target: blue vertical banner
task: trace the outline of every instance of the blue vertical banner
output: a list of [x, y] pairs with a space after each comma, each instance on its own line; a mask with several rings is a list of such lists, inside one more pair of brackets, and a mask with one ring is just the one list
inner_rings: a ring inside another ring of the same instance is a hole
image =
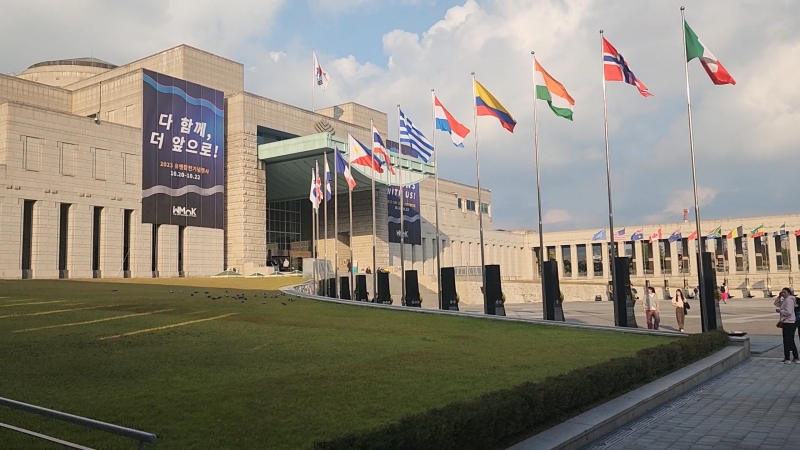
[[143, 70], [143, 118], [142, 129], [143, 137], [142, 174], [142, 222], [223, 229], [224, 205], [224, 93], [210, 88], [147, 70]]
[[[405, 244], [421, 245], [421, 225], [420, 206], [419, 183], [404, 186], [403, 192], [405, 197], [404, 206], [404, 220]], [[388, 217], [389, 243], [400, 243], [400, 191], [399, 187], [389, 187], [387, 191], [388, 209]]]

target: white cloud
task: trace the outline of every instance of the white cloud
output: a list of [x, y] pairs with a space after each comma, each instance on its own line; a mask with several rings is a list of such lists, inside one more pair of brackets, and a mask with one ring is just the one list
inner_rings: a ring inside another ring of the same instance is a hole
[[552, 224], [568, 222], [573, 221], [569, 211], [562, 209], [556, 209], [554, 210], [549, 210], [544, 214], [543, 219], [543, 224]]
[[281, 59], [285, 58], [287, 56], [285, 52], [279, 51], [273, 51], [269, 52], [269, 55], [272, 60], [277, 63]]

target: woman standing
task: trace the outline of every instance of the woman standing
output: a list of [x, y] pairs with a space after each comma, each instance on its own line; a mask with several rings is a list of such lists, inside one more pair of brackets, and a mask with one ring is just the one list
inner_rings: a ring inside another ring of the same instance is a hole
[[656, 295], [654, 287], [648, 287], [643, 304], [644, 313], [646, 318], [647, 328], [657, 330], [659, 329], [660, 317], [658, 303], [658, 299]]
[[675, 297], [672, 301], [672, 305], [676, 308], [676, 317], [678, 326], [680, 332], [684, 332], [685, 312], [685, 301], [681, 289], [677, 289], [675, 293]]
[[784, 355], [783, 365], [790, 363], [789, 358], [791, 353], [794, 363], [800, 363], [800, 357], [798, 357], [798, 350], [794, 338], [794, 333], [796, 326], [795, 306], [797, 301], [790, 288], [783, 288], [773, 304], [776, 306], [776, 312], [780, 312], [780, 320], [777, 325], [782, 328]]

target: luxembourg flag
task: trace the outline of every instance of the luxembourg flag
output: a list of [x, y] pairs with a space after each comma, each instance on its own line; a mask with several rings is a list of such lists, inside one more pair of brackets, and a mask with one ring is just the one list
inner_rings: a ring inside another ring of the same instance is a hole
[[455, 119], [444, 107], [433, 92], [432, 93], [434, 105], [435, 125], [436, 129], [447, 132], [451, 135], [452, 142], [457, 147], [462, 148], [464, 147], [463, 142], [470, 131], [467, 127], [455, 120]]
[[392, 175], [395, 175], [395, 171], [391, 163], [391, 161], [387, 152], [383, 141], [375, 126], [373, 124], [372, 128], [373, 136], [373, 154], [377, 155], [382, 157], [384, 161], [387, 165]]
[[373, 157], [372, 152], [363, 144], [351, 135], [348, 133], [349, 156], [351, 165], [353, 164], [371, 168], [377, 173], [382, 174], [383, 172], [381, 160]]

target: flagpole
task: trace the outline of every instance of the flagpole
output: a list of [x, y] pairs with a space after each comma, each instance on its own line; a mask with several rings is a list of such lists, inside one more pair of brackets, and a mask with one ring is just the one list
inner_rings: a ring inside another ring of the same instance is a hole
[[334, 284], [336, 292], [335, 293], [337, 299], [340, 299], [339, 277], [338, 266], [339, 261], [338, 254], [338, 242], [339, 238], [338, 223], [338, 172], [336, 169], [336, 156], [338, 156], [338, 148], [334, 145], [334, 169], [334, 189], [333, 193], [334, 205], [334, 272], [335, 281]]
[[400, 105], [397, 103], [398, 129], [398, 177], [399, 199], [400, 221], [400, 248], [401, 270], [401, 298], [404, 303], [406, 295], [405, 282], [405, 264], [404, 249], [405, 243], [404, 220], [404, 213], [405, 201], [402, 175], [403, 176], [402, 150], [401, 137], [400, 110]]
[[[316, 253], [318, 228], [317, 219], [317, 203], [315, 199], [315, 203], [312, 206], [312, 222], [314, 223], [312, 233], [312, 247], [311, 252], [312, 258], [314, 262], [313, 273], [314, 285], [314, 291], [318, 296], [319, 292], [319, 287], [317, 277], [318, 262]], [[314, 169], [312, 169], [315, 197], [316, 199], [316, 173]]]
[[[693, 129], [691, 107], [689, 78], [688, 63], [686, 49], [685, 17], [684, 12], [685, 8], [681, 5], [681, 17], [682, 27], [681, 34], [683, 38], [684, 61], [686, 81], [687, 109], [688, 118], [689, 138], [693, 186], [693, 191], [697, 236], [699, 245], [698, 272], [698, 285], [701, 289], [701, 292], [708, 300], [710, 293], [702, 293], [704, 275], [704, 270], [702, 262], [702, 254], [704, 250], [704, 243], [701, 231], [699, 208], [698, 199], [694, 148], [693, 141]], [[713, 295], [709, 298], [713, 300]]]
[[[376, 245], [377, 247], [376, 228], [376, 204], [375, 181], [376, 172], [375, 167], [375, 160], [374, 151], [370, 151], [371, 157], [372, 175], [371, 179], [372, 199], [372, 236], [373, 240], [372, 249], [372, 269], [373, 291], [373, 297], [377, 299], [377, 268], [376, 264], [377, 254]], [[370, 133], [372, 133], [374, 123], [372, 119], [370, 119]]]
[[313, 48], [312, 50], [312, 91], [312, 106], [311, 111], [314, 112], [315, 108], [314, 93], [315, 95], [316, 73], [316, 65], [314, 60], [315, 58], [315, 53]]
[[480, 251], [481, 267], [481, 278], [484, 301], [484, 310], [485, 314], [488, 314], [488, 308], [486, 304], [487, 295], [486, 290], [485, 265], [484, 242], [483, 217], [482, 206], [482, 194], [480, 184], [479, 151], [478, 140], [477, 115], [477, 102], [475, 92], [475, 73], [472, 71], [473, 104], [473, 109], [475, 137], [476, 171], [477, 186], [478, 194], [479, 228]]
[[538, 229], [540, 249], [538, 257], [539, 261], [542, 296], [543, 318], [547, 320], [547, 309], [545, 299], [546, 293], [544, 272], [543, 271], [543, 256], [544, 252], [543, 231], [542, 208], [540, 177], [540, 161], [539, 150], [538, 129], [536, 84], [535, 73], [536, 61], [535, 52], [531, 51], [532, 60], [533, 90], [533, 108], [534, 130], [535, 170], [536, 168], [537, 201], [538, 215]]
[[[354, 298], [352, 293], [355, 291], [353, 271], [354, 264], [353, 257], [353, 243], [354, 239], [352, 217], [353, 219], [352, 200], [352, 189], [348, 183], [348, 198], [349, 220], [349, 254], [350, 266], [348, 270], [349, 286], [351, 296], [351, 300], [358, 300]], [[348, 156], [347, 160], [348, 168], [352, 178], [351, 152], [352, 150], [348, 142]]]
[[[610, 161], [608, 131], [607, 109], [606, 90], [606, 83], [604, 69], [602, 74], [603, 98], [604, 126], [605, 148], [608, 200], [609, 220], [609, 236], [610, 242], [609, 246], [611, 255], [609, 259], [610, 267], [612, 294], [612, 298], [616, 301], [618, 294], [614, 288], [614, 283], [616, 279], [615, 257], [617, 256], [616, 245], [616, 237], [614, 233], [613, 217], [612, 194], [610, 171]], [[603, 33], [603, 29], [600, 30], [601, 42], [601, 69], [604, 68], [604, 50], [602, 45]]]
[[324, 293], [330, 298], [329, 285], [328, 256], [328, 216], [327, 212], [328, 204], [327, 194], [328, 186], [328, 180], [327, 180], [329, 167], [327, 157], [327, 152], [325, 149], [323, 152], [324, 157], [323, 194], [322, 194], [324, 201], [324, 209], [323, 213], [324, 217], [324, 248], [325, 270]]
[[437, 295], [440, 309], [447, 309], [443, 303], [441, 292], [442, 291], [441, 274], [441, 251], [440, 247], [441, 243], [440, 237], [439, 216], [439, 188], [438, 165], [438, 152], [436, 152], [436, 130], [435, 107], [434, 97], [435, 95], [434, 89], [431, 89], [432, 97], [432, 142], [434, 158], [435, 195], [435, 216], [436, 238], [435, 250], [436, 252], [436, 267], [437, 289]]

